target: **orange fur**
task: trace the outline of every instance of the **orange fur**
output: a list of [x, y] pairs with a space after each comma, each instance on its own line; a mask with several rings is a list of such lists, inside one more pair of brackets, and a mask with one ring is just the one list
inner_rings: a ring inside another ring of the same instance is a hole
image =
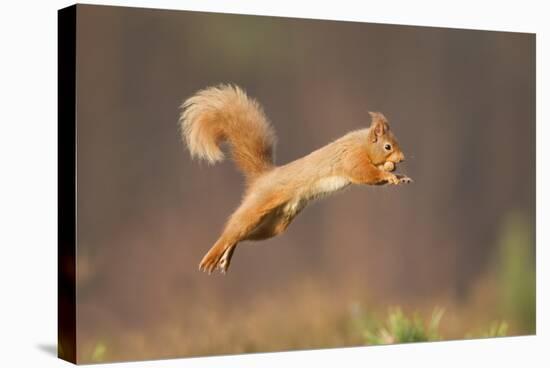
[[254, 100], [248, 97], [239, 87], [228, 85], [221, 85], [201, 90], [182, 104], [183, 113], [180, 118], [180, 122], [182, 134], [192, 155], [206, 160], [211, 163], [215, 163], [224, 159], [224, 155], [220, 148], [220, 144], [224, 141], [230, 144], [233, 158], [237, 165], [250, 179], [273, 167], [273, 153], [275, 142], [275, 134], [260, 105]]
[[192, 155], [213, 163], [223, 160], [224, 156], [219, 145], [225, 141], [229, 143], [234, 161], [248, 179], [248, 184], [241, 204], [228, 220], [220, 237], [203, 258], [199, 268], [210, 273], [217, 268], [226, 273], [237, 245], [242, 240], [261, 240], [275, 236], [285, 231], [291, 222], [310, 201], [335, 192], [351, 184], [368, 184], [372, 185], [408, 183], [412, 180], [405, 176], [391, 173], [396, 164], [404, 160], [404, 156], [386, 118], [380, 113], [371, 113], [371, 127], [351, 132], [306, 156], [281, 166], [275, 166], [273, 160], [275, 134], [260, 105], [244, 93], [238, 86], [222, 85], [201, 90], [182, 104], [183, 111], [180, 120], [182, 136]]

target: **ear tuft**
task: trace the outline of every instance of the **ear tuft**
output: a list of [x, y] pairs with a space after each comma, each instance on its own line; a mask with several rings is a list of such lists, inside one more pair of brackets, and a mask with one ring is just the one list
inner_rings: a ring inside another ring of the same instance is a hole
[[376, 142], [377, 137], [379, 137], [385, 134], [389, 129], [389, 125], [387, 120], [383, 114], [379, 112], [370, 112], [369, 110], [369, 115], [370, 115], [372, 119], [371, 123], [371, 127], [374, 133], [373, 136], [373, 142]]
[[368, 112], [371, 117], [372, 121], [371, 124], [373, 124], [377, 122], [388, 123], [388, 121], [387, 119], [383, 114], [379, 112], [374, 112], [370, 111]]

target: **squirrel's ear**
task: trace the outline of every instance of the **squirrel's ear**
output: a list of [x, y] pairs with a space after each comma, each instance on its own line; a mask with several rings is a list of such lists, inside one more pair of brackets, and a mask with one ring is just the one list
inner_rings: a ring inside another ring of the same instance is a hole
[[382, 136], [389, 130], [389, 126], [387, 122], [387, 120], [384, 116], [384, 115], [378, 112], [369, 112], [370, 117], [371, 116], [372, 120], [371, 124], [372, 132], [372, 139], [373, 143], [376, 142], [377, 138]]

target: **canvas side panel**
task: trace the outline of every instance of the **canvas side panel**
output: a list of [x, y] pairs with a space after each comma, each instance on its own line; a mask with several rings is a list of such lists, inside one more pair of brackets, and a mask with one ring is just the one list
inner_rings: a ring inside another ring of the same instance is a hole
[[76, 244], [76, 204], [75, 200], [76, 178], [76, 136], [76, 90], [76, 5], [58, 11], [58, 354], [60, 358], [76, 364], [76, 285], [75, 280]]

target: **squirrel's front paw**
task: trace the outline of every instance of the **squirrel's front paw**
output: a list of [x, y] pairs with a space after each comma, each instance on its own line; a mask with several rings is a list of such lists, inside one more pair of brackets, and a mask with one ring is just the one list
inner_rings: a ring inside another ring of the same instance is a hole
[[398, 178], [398, 183], [402, 183], [406, 184], [414, 182], [413, 181], [412, 179], [404, 175], [396, 175], [397, 180]]
[[400, 183], [400, 181], [399, 177], [393, 174], [389, 175], [388, 175], [386, 179], [389, 185], [390, 184], [396, 185]]

